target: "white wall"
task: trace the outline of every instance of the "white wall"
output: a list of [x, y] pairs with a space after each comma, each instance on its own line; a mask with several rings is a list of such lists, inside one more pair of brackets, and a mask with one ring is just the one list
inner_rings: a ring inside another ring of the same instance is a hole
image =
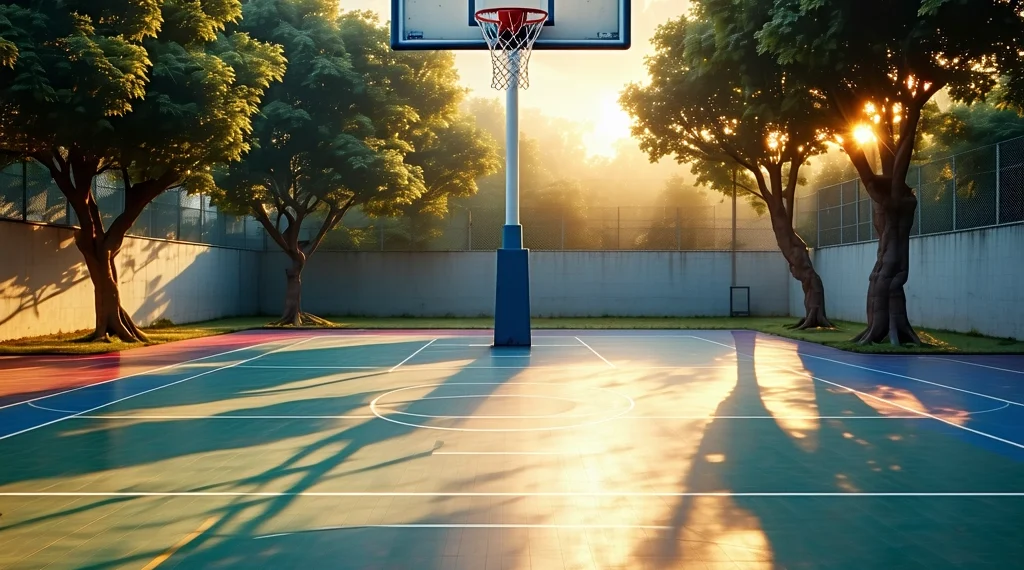
[[[967, 332], [973, 329], [986, 335], [1024, 339], [1024, 224], [911, 238], [909, 279], [906, 289], [909, 315], [914, 325]], [[877, 244], [873, 242], [820, 249], [813, 253], [815, 265], [825, 284], [827, 314], [833, 318], [862, 322], [866, 319], [866, 295], [869, 276], [875, 262]], [[793, 315], [802, 314], [802, 307], [797, 301]]]
[[[534, 316], [723, 316], [729, 313], [730, 252], [557, 252], [531, 252], [531, 305]], [[312, 256], [303, 274], [303, 309], [320, 315], [413, 316], [482, 316], [494, 314], [495, 252], [319, 252]], [[738, 284], [751, 286], [751, 309], [755, 315], [786, 315], [789, 310], [788, 270], [780, 254], [772, 252], [737, 252]], [[269, 253], [264, 257], [261, 275], [261, 311], [270, 314], [281, 312], [287, 260], [281, 253]]]
[[[226, 316], [253, 314], [257, 311], [259, 252], [127, 237], [118, 259], [118, 274], [123, 306], [139, 324], [146, 325], [159, 318], [167, 318], [177, 323], [202, 321]], [[94, 327], [93, 290], [85, 265], [73, 241], [73, 229], [6, 221], [0, 222], [0, 340], [87, 329]]]

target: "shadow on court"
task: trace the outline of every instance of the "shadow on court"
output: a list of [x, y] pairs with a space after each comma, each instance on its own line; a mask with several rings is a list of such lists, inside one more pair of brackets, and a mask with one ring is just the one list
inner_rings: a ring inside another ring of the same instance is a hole
[[[636, 555], [658, 561], [658, 567], [675, 567], [683, 561], [701, 560], [713, 549], [750, 568], [1007, 568], [1017, 565], [1024, 555], [1024, 544], [1012, 536], [1024, 513], [1024, 498], [819, 496], [775, 497], [734, 495], [755, 492], [804, 493], [873, 493], [1022, 491], [1024, 464], [983, 449], [953, 435], [934, 420], [881, 419], [879, 411], [856, 394], [806, 378], [814, 396], [803, 411], [815, 416], [853, 416], [878, 419], [825, 419], [787, 425], [786, 418], [750, 422], [716, 418], [707, 426], [689, 472], [683, 478], [680, 491], [733, 493], [732, 497], [687, 496], [680, 499], [671, 512], [671, 530], [641, 545]], [[717, 408], [715, 416], [774, 415], [761, 387], [777, 369], [757, 366], [756, 359], [738, 359], [736, 387]], [[756, 333], [739, 331], [733, 334], [738, 353], [760, 355], [755, 349]], [[785, 368], [803, 368], [798, 354]]]
[[[72, 420], [60, 424], [60, 434], [46, 428], [16, 437], [17, 446], [6, 442], [0, 473], [0, 484], [47, 480], [52, 483], [62, 477], [105, 472], [161, 462], [168, 459], [229, 450], [254, 458], [247, 463], [265, 464], [263, 445], [296, 437], [317, 438], [255, 474], [205, 484], [193, 474], [165, 473], [154, 478], [149, 486], [162, 491], [217, 492], [249, 492], [267, 490], [284, 493], [276, 496], [239, 496], [217, 501], [199, 517], [213, 519], [211, 526], [175, 555], [172, 562], [195, 568], [229, 565], [288, 567], [299, 563], [332, 568], [365, 568], [377, 563], [400, 568], [431, 568], [440, 563], [446, 548], [459, 554], [462, 529], [419, 529], [412, 533], [394, 529], [362, 528], [308, 532], [307, 520], [322, 519], [329, 505], [300, 495], [321, 483], [359, 474], [364, 485], [367, 475], [384, 468], [411, 464], [432, 455], [430, 444], [401, 455], [384, 454], [370, 463], [346, 470], [344, 465], [356, 454], [422, 430], [374, 418], [346, 428], [331, 420], [266, 421], [190, 419], [168, 421]], [[118, 412], [199, 404], [251, 396], [255, 391], [270, 399], [269, 405], [232, 410], [221, 415], [276, 415], [293, 413], [297, 405], [340, 413], [365, 405], [381, 392], [376, 391], [308, 399], [297, 398], [302, 390], [285, 386], [296, 381], [295, 375], [253, 374], [235, 390], [230, 381], [189, 383], [118, 405]], [[0, 528], [0, 532], [31, 528], [90, 510], [121, 506], [133, 499], [111, 498], [91, 500]], [[490, 370], [487, 386], [475, 386], [481, 402], [460, 404], [468, 416], [494, 391], [518, 374], [521, 369]], [[162, 551], [143, 548], [128, 556], [83, 567], [112, 568], [151, 561]], [[479, 371], [459, 369], [423, 396], [428, 397], [456, 384], [479, 381]], [[299, 364], [332, 353], [340, 363], [348, 357], [333, 348], [289, 351], [289, 361]], [[474, 516], [473, 509], [460, 509], [421, 522], [436, 524], [463, 521]], [[291, 522], [298, 534], [257, 541], [252, 537]], [[404, 357], [423, 346], [423, 342], [387, 344], [388, 350]], [[313, 384], [303, 377], [304, 387], [343, 387], [336, 379]], [[133, 520], [133, 526], [151, 524], [155, 533], [168, 524], [153, 522]], [[346, 521], [348, 513], [335, 512], [337, 524]], [[297, 500], [304, 500], [297, 517], [294, 508]]]

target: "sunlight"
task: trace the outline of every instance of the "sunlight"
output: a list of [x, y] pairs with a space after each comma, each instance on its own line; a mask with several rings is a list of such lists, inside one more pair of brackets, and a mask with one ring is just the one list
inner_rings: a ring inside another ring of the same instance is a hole
[[860, 124], [853, 128], [852, 135], [857, 144], [863, 146], [873, 142], [876, 140], [872, 127], [866, 124]]
[[774, 417], [779, 428], [793, 439], [797, 446], [806, 451], [816, 450], [818, 444], [817, 434], [820, 428], [819, 411], [817, 404], [812, 375], [804, 367], [795, 344], [758, 337], [755, 343], [755, 371], [765, 407]]
[[630, 137], [631, 118], [619, 105], [617, 98], [613, 96], [602, 101], [597, 115], [590, 118], [592, 128], [586, 137], [586, 149], [589, 156], [598, 156], [612, 158], [617, 155], [616, 144], [619, 140]]

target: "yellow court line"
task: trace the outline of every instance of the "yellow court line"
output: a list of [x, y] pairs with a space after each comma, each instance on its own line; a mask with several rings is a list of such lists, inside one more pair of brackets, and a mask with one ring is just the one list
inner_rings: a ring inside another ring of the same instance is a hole
[[175, 554], [179, 550], [188, 544], [207, 530], [214, 525], [216, 519], [212, 517], [205, 521], [195, 530], [184, 537], [162, 554], [145, 566], [142, 570], [153, 570]]

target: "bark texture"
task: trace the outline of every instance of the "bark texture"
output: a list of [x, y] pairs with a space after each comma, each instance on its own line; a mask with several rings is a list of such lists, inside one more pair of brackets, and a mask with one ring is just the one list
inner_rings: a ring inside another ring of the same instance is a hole
[[805, 315], [791, 327], [800, 330], [814, 328], [834, 328], [826, 315], [824, 287], [821, 278], [814, 268], [806, 244], [794, 230], [791, 222], [783, 216], [771, 215], [773, 231], [778, 245], [789, 266], [790, 273], [801, 285], [804, 296]]
[[791, 218], [784, 209], [769, 206], [773, 232], [781, 252], [788, 263], [791, 275], [800, 282], [804, 296], [805, 315], [791, 327], [795, 329], [826, 328], [834, 328], [826, 316], [824, 287], [820, 277], [814, 269], [807, 246], [794, 229]]
[[82, 254], [94, 287], [95, 329], [86, 341], [107, 340], [112, 336], [126, 342], [144, 342], [149, 340], [122, 306], [119, 292], [116, 258], [123, 244], [126, 234], [148, 203], [178, 180], [176, 173], [168, 172], [159, 178], [133, 184], [126, 169], [121, 169], [125, 190], [124, 210], [105, 229], [102, 216], [92, 190], [92, 180], [110, 167], [97, 158], [87, 156], [74, 149], [62, 153], [58, 148], [33, 153], [33, 158], [48, 168], [55, 183], [64, 195], [75, 212], [80, 225], [75, 231], [75, 244]]
[[301, 274], [305, 264], [306, 256], [300, 249], [287, 252], [292, 261], [291, 266], [285, 269], [286, 281], [286, 288], [284, 308], [281, 318], [271, 324], [277, 326], [313, 327], [332, 327], [334, 324], [315, 315], [303, 311], [301, 303], [302, 291], [302, 278]]
[[[870, 275], [867, 299], [867, 327], [852, 340], [861, 344], [882, 343], [887, 339], [893, 345], [911, 344], [920, 345], [921, 341], [909, 321], [904, 287], [909, 277], [909, 242], [918, 201], [910, 187], [905, 184], [878, 177], [867, 186], [873, 201], [874, 225], [879, 237], [876, 262]], [[900, 184], [891, 189], [889, 184]]]

